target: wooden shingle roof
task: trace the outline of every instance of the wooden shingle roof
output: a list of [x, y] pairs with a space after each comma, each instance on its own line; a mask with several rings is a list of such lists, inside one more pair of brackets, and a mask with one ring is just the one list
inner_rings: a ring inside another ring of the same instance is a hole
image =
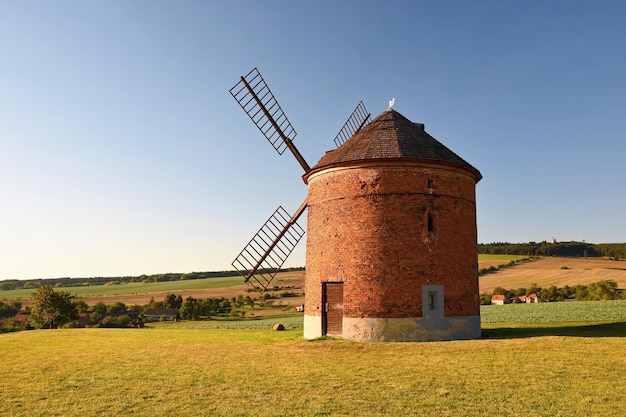
[[398, 159], [422, 161], [433, 161], [460, 166], [472, 172], [477, 182], [483, 177], [479, 171], [425, 131], [423, 124], [413, 123], [401, 114], [393, 109], [388, 109], [359, 131], [337, 149], [327, 152], [312, 169], [311, 173], [332, 165], [343, 165], [347, 163], [357, 161], [387, 159]]

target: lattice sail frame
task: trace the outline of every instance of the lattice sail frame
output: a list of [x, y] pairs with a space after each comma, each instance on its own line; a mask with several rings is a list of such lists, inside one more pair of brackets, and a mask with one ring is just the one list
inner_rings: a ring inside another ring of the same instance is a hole
[[363, 127], [371, 122], [371, 115], [367, 111], [362, 101], [361, 100], [337, 135], [334, 139], [334, 144], [338, 147], [344, 143]]
[[[297, 224], [297, 220], [307, 207], [307, 199], [300, 206], [291, 218], [283, 208], [279, 207], [235, 259], [232, 264], [246, 281], [264, 292], [304, 234], [304, 230]], [[306, 173], [310, 171], [310, 167], [293, 143], [297, 133], [291, 124], [258, 70], [254, 68], [230, 89], [230, 93], [253, 122], [280, 155], [284, 153], [285, 149], [289, 149]], [[340, 131], [334, 141], [338, 147], [371, 120], [370, 114], [365, 110], [365, 106], [360, 102]]]
[[230, 93], [240, 105], [253, 122], [259, 129], [274, 148], [281, 156], [287, 147], [285, 138], [291, 141], [297, 136], [296, 132], [261, 75], [256, 67], [254, 68], [235, 85], [231, 88]]
[[265, 291], [286, 260], [305, 233], [304, 229], [295, 221], [306, 207], [304, 203], [295, 215], [291, 216], [280, 205], [244, 248], [232, 263], [233, 267], [244, 277], [244, 281], [250, 283], [254, 286], [260, 286]]

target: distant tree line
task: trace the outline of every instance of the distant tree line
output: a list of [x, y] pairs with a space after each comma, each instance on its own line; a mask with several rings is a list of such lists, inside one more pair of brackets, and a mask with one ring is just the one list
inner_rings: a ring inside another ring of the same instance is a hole
[[503, 295], [514, 302], [521, 302], [519, 297], [534, 294], [538, 295], [543, 301], [550, 302], [570, 300], [583, 301], [617, 300], [626, 299], [626, 295], [623, 290], [617, 289], [618, 283], [612, 280], [603, 280], [587, 285], [565, 286], [559, 289], [555, 285], [545, 288], [539, 287], [535, 284], [531, 284], [528, 288], [524, 287], [515, 289], [508, 289], [501, 287], [496, 287], [491, 294], [485, 293], [481, 294], [481, 304], [486, 305], [491, 304], [491, 299], [492, 295]]
[[[168, 273], [148, 275], [115, 277], [70, 278], [54, 278], [23, 280], [10, 279], [0, 281], [0, 291], [6, 290], [25, 289], [35, 289], [42, 286], [49, 286], [57, 288], [66, 287], [93, 286], [111, 284], [118, 284], [136, 282], [148, 283], [185, 280], [190, 280], [225, 277], [236, 276], [240, 274], [236, 271], [219, 271], [215, 272]], [[300, 271], [305, 269], [302, 267], [281, 269], [280, 272]]]
[[626, 258], [626, 243], [614, 243], [596, 244], [584, 242], [568, 241], [570, 242], [551, 242], [543, 241], [541, 242], [513, 243], [503, 242], [478, 244], [478, 250], [479, 254], [498, 254], [517, 255], [538, 256], [588, 257], [601, 257], [605, 256], [617, 260]]
[[[23, 310], [20, 302], [0, 303], [0, 333], [30, 329], [45, 329], [83, 327], [143, 327], [145, 312], [150, 309], [174, 309], [177, 313], [176, 317], [187, 320], [209, 320], [213, 317], [245, 317], [246, 313], [257, 307], [271, 307], [277, 298], [297, 296], [301, 294], [286, 291], [279, 294], [265, 293], [259, 297], [242, 296], [228, 298], [222, 297], [200, 298], [188, 297], [183, 299], [181, 295], [167, 294], [162, 301], [150, 300], [146, 305], [132, 305], [128, 306], [120, 301], [109, 305], [99, 301], [90, 307], [83, 300], [74, 300], [70, 293], [44, 285], [35, 290], [30, 306]], [[27, 321], [21, 322], [14, 319], [18, 313], [27, 317]], [[292, 287], [274, 287], [275, 291], [294, 288]]]
[[524, 258], [516, 260], [511, 260], [506, 264], [497, 265], [497, 266], [493, 265], [486, 267], [480, 268], [477, 275], [481, 276], [495, 272], [499, 271], [499, 270], [511, 267], [517, 265], [517, 264], [529, 261], [532, 258]]

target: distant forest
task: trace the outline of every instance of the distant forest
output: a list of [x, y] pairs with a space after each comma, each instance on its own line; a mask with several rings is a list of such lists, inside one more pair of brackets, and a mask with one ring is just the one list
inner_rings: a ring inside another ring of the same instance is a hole
[[[48, 285], [54, 287], [68, 287], [89, 286], [104, 285], [112, 282], [118, 284], [122, 283], [139, 282], [147, 283], [186, 280], [190, 280], [222, 277], [239, 276], [238, 271], [220, 271], [218, 272], [202, 272], [180, 273], [171, 273], [148, 275], [117, 277], [70, 278], [54, 278], [23, 280], [6, 280], [0, 281], [0, 291], [7, 290], [24, 289], [35, 289], [43, 285]], [[291, 268], [281, 269], [280, 272], [299, 271], [304, 269], [302, 266], [297, 268]]]
[[608, 257], [615, 260], [626, 259], [626, 243], [608, 243], [596, 244], [572, 241], [568, 242], [544, 242], [513, 243], [501, 242], [496, 243], [478, 244], [478, 250], [479, 254], [498, 254], [517, 255], [540, 256], [584, 257]]

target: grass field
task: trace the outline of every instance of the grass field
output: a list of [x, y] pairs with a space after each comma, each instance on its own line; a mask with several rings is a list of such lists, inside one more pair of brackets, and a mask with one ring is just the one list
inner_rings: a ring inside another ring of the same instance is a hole
[[483, 340], [421, 343], [379, 343], [365, 344], [333, 339], [304, 341], [301, 330], [274, 332], [268, 329], [234, 330], [185, 327], [160, 323], [153, 329], [83, 329], [31, 331], [0, 335], [0, 415], [5, 416], [235, 416], [529, 416], [623, 416], [626, 385], [622, 383], [626, 368], [626, 322], [610, 323], [547, 323], [535, 324], [503, 323], [490, 325]]
[[[334, 339], [306, 341], [302, 338], [302, 315], [285, 315], [263, 320], [154, 323], [143, 329], [86, 329], [40, 330], [0, 335], [0, 416], [15, 416], [198, 416], [479, 416], [496, 415], [519, 416], [622, 416], [626, 384], [622, 383], [626, 367], [626, 357], [620, 353], [626, 349], [626, 301], [548, 303], [532, 305], [482, 306], [483, 340], [419, 343], [358, 343]], [[278, 321], [291, 330], [276, 332], [269, 330]]]

